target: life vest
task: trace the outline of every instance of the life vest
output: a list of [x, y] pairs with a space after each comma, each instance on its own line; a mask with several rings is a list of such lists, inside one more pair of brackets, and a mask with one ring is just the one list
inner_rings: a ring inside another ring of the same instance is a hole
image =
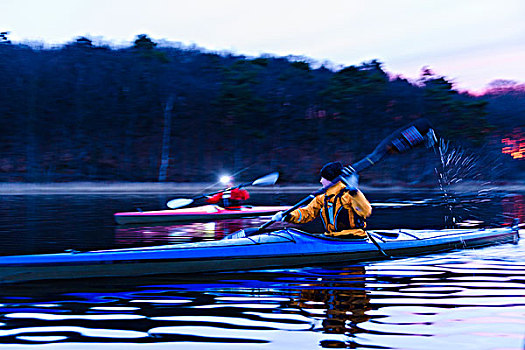
[[217, 204], [221, 203], [224, 208], [238, 208], [241, 204], [245, 200], [249, 199], [249, 194], [247, 190], [243, 189], [234, 188], [234, 189], [225, 191], [217, 194], [207, 199], [207, 202], [211, 204]]
[[352, 235], [360, 237], [366, 237], [366, 233], [364, 230], [366, 223], [365, 219], [371, 214], [372, 208], [365, 196], [358, 189], [356, 193], [349, 192], [343, 183], [340, 182], [327, 190], [325, 194], [318, 195], [305, 207], [297, 209], [289, 214], [285, 220], [294, 223], [306, 223], [315, 219], [316, 217], [321, 216], [325, 229], [325, 234], [329, 236], [348, 236]]
[[326, 232], [329, 233], [353, 229], [364, 229], [366, 226], [366, 219], [358, 214], [352, 205], [349, 209], [348, 209], [343, 206], [342, 197], [345, 193], [349, 193], [348, 189], [344, 189], [334, 195], [324, 195], [324, 204], [321, 216]]

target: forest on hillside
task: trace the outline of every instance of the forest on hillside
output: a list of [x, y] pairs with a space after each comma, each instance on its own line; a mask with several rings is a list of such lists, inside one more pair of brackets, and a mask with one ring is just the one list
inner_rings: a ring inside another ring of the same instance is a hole
[[[336, 160], [351, 163], [371, 152], [380, 141], [394, 130], [419, 118], [428, 118], [443, 139], [450, 143], [449, 150], [458, 147], [475, 157], [481, 172], [500, 180], [524, 179], [525, 166], [525, 86], [511, 81], [495, 81], [481, 97], [455, 90], [452, 82], [428, 68], [422, 69], [420, 80], [410, 81], [386, 72], [378, 60], [337, 68], [301, 57], [277, 57], [269, 55], [251, 57], [176, 45], [159, 45], [146, 35], [139, 35], [130, 47], [95, 46], [90, 39], [83, 37], [61, 47], [47, 48], [42, 46], [10, 43], [5, 34], [0, 42], [0, 182], [129, 181], [157, 181], [192, 182], [215, 181], [218, 174], [227, 171], [246, 181], [273, 171], [280, 171], [282, 183], [318, 181], [318, 170], [326, 162]], [[407, 154], [389, 157], [361, 175], [368, 183], [424, 183], [433, 181], [438, 159], [435, 151], [416, 149]]]

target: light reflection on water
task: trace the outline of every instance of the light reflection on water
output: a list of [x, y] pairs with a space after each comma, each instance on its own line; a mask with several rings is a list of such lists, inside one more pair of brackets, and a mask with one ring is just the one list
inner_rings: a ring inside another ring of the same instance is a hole
[[[525, 244], [523, 240], [516, 245], [508, 244], [491, 247], [354, 265], [315, 266], [306, 268], [229, 273], [219, 273], [179, 277], [173, 276], [22, 283], [0, 287], [0, 347], [47, 344], [57, 348], [118, 348], [141, 345], [149, 347], [190, 349], [255, 348], [289, 349], [294, 347], [313, 348], [331, 347], [342, 348], [430, 349], [456, 348], [467, 349], [523, 349], [525, 332]], [[116, 226], [102, 212], [118, 211], [124, 200], [112, 202], [103, 197], [81, 201], [99, 207], [73, 205], [69, 222], [61, 222], [63, 209], [53, 211], [53, 217], [46, 216], [44, 210], [29, 211], [44, 221], [22, 222], [2, 221], [4, 239], [9, 241], [8, 232], [16, 232], [23, 241], [34, 240], [31, 250], [48, 251], [53, 244], [43, 242], [51, 239], [61, 248], [79, 245], [83, 249], [176, 243], [197, 240], [215, 240], [244, 226], [258, 226], [268, 218], [229, 220], [223, 222], [125, 227]], [[420, 197], [413, 202], [400, 196], [398, 202], [377, 198], [377, 203], [386, 203], [373, 214], [384, 218], [370, 222], [376, 226], [408, 227], [402, 223], [410, 219], [412, 228], [441, 225], [438, 202]], [[496, 216], [503, 223], [513, 216], [525, 217], [519, 202], [504, 196], [490, 202], [484, 202], [479, 216], [467, 216], [464, 220], [488, 222]], [[2, 249], [20, 252], [30, 251], [11, 237], [11, 242]], [[38, 202], [45, 208], [58, 206], [56, 198]], [[77, 214], [78, 218], [71, 221], [71, 214]]]
[[[169, 342], [182, 347], [188, 342], [198, 345], [238, 343], [253, 346], [265, 344], [283, 348], [294, 340], [308, 347], [378, 347], [408, 349], [437, 349], [446, 344], [464, 345], [466, 349], [521, 348], [525, 322], [525, 264], [515, 266], [511, 275], [503, 264], [495, 265], [488, 261], [471, 261], [443, 254], [420, 258], [412, 258], [361, 265], [315, 267], [290, 270], [271, 270], [240, 274], [226, 273], [178, 278], [168, 276], [143, 278], [138, 282], [131, 279], [87, 281], [78, 283], [55, 282], [51, 285], [41, 282], [25, 286], [6, 286], [1, 293], [3, 321], [0, 332], [0, 342], [26, 344], [46, 342], [149, 343]], [[513, 248], [523, 252], [524, 248], [521, 243]]]
[[115, 229], [115, 242], [120, 246], [139, 245], [160, 242], [164, 244], [171, 243], [180, 243], [211, 240], [218, 240], [243, 228], [250, 227], [257, 227], [271, 218], [269, 217], [260, 217], [256, 218], [231, 219], [208, 222], [182, 223], [174, 224], [167, 223], [163, 225], [158, 224], [146, 226], [131, 225], [117, 226]]

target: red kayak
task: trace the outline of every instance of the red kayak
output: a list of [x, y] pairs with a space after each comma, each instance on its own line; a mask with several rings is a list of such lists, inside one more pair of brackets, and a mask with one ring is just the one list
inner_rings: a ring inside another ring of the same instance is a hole
[[190, 221], [202, 221], [207, 220], [211, 221], [215, 220], [262, 216], [271, 215], [279, 211], [289, 210], [290, 206], [244, 206], [234, 209], [226, 209], [216, 205], [206, 205], [197, 207], [180, 209], [136, 212], [123, 212], [114, 214], [115, 221], [119, 224], [139, 224], [165, 222]]

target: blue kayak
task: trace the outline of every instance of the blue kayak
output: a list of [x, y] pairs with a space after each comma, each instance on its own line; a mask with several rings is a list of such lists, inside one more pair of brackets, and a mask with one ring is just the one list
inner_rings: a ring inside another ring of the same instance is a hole
[[421, 230], [410, 230], [406, 229], [368, 231], [370, 238], [353, 240], [332, 238], [308, 233], [292, 228], [266, 232], [246, 237], [241, 233], [229, 238], [217, 241], [156, 246], [150, 247], [34, 255], [4, 256], [0, 257], [0, 283], [34, 280], [141, 276], [145, 275], [203, 273], [222, 271], [233, 271], [315, 265], [333, 263], [341, 263], [403, 257], [451, 250], [517, 242], [519, 238], [518, 225], [511, 227], [480, 229]]

